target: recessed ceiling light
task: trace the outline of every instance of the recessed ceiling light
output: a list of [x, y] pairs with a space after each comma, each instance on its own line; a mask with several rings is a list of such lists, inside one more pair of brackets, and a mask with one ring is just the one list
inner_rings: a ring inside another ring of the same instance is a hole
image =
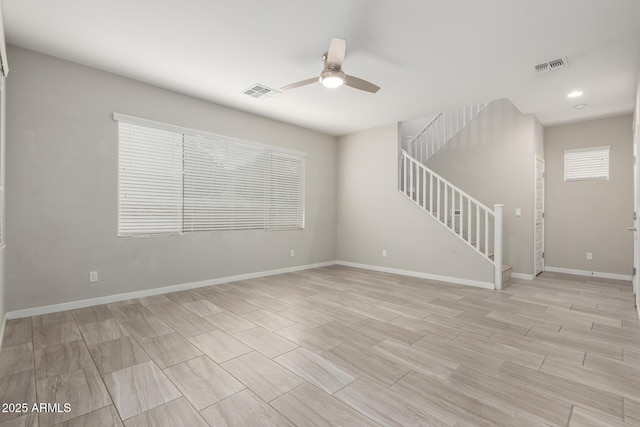
[[578, 104], [573, 107], [577, 109], [582, 109], [586, 108], [587, 104]]
[[579, 97], [583, 95], [583, 92], [579, 90], [574, 90], [576, 91], [573, 91], [566, 96], [569, 98], [574, 98]]

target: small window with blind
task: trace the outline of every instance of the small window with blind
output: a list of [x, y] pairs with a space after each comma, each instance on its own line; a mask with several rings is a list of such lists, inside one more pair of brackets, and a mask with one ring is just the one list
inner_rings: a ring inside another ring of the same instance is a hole
[[118, 236], [141, 236], [206, 231], [231, 230], [291, 230], [304, 228], [304, 193], [305, 153], [249, 142], [118, 114], [114, 114], [119, 130], [119, 203]]
[[610, 146], [601, 146], [597, 147], [592, 147], [577, 149], [564, 150], [564, 181], [594, 180], [609, 180], [609, 158]]

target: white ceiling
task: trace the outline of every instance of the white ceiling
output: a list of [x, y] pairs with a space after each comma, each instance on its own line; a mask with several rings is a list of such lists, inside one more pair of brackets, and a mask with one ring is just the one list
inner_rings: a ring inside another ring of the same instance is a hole
[[[534, 113], [545, 126], [632, 111], [640, 61], [640, 0], [320, 0], [233, 0], [3, 0], [7, 42], [232, 107], [336, 135], [428, 115], [462, 105], [507, 97], [525, 113]], [[320, 59], [334, 36], [347, 39], [346, 72], [378, 84], [382, 89], [374, 95], [347, 87], [331, 90], [318, 84], [289, 91], [271, 99], [257, 100], [240, 93], [256, 82], [275, 88], [320, 74], [322, 66]], [[570, 68], [536, 75], [532, 65], [566, 55]], [[584, 90], [583, 98], [568, 100], [566, 94], [575, 89]], [[589, 104], [583, 111], [572, 108], [577, 103]]]

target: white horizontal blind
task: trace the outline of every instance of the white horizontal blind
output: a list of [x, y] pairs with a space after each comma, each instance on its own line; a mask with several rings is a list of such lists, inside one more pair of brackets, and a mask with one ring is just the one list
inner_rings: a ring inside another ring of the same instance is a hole
[[120, 133], [120, 199], [119, 232], [121, 236], [221, 230], [265, 229], [272, 230], [299, 229], [304, 227], [304, 154], [280, 150], [276, 148], [207, 133], [199, 134], [184, 128], [173, 128], [169, 125], [132, 118], [139, 123], [128, 123], [118, 116]]
[[272, 152], [271, 155], [268, 182], [268, 208], [267, 229], [289, 229], [302, 228], [304, 219], [303, 215], [304, 187], [304, 174], [305, 158], [285, 153]]
[[267, 194], [265, 186], [268, 166], [268, 150], [219, 138], [185, 135], [185, 181], [184, 200], [185, 206], [184, 231], [230, 230], [241, 229], [265, 229], [265, 209]]
[[137, 125], [120, 121], [118, 125], [119, 129], [119, 211], [118, 232], [119, 236], [143, 235], [177, 233], [182, 232], [183, 178], [182, 163], [183, 135], [179, 133]]
[[590, 180], [609, 180], [609, 158], [610, 146], [602, 146], [598, 147], [593, 147], [578, 149], [564, 150], [564, 181]]

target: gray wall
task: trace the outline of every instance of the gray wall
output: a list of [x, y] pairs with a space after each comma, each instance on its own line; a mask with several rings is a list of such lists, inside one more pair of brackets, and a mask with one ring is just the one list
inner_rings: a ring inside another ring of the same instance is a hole
[[[490, 104], [440, 150], [427, 161], [427, 166], [487, 206], [492, 207], [496, 203], [504, 204], [503, 239], [503, 262], [512, 266], [515, 273], [532, 274], [534, 267], [534, 238], [533, 234], [534, 208], [534, 161], [536, 153], [542, 157], [543, 128], [533, 115], [524, 116], [509, 100], [498, 100]], [[515, 208], [520, 208], [522, 213], [520, 217], [515, 216]]]
[[[493, 282], [492, 265], [410, 201], [397, 190], [398, 164], [398, 125], [393, 124], [344, 136], [338, 139], [338, 204], [337, 255], [338, 260], [486, 282]], [[387, 257], [382, 256], [382, 249], [387, 249]]]
[[[633, 156], [632, 115], [621, 116], [545, 128], [546, 180], [546, 223], [545, 237], [546, 266], [629, 275], [632, 269], [633, 237], [627, 228], [632, 227], [633, 197]], [[610, 145], [610, 179], [572, 182], [565, 182], [563, 172], [564, 150], [569, 149], [603, 145]], [[593, 260], [586, 260], [586, 252], [593, 252]]]
[[[10, 250], [7, 256], [7, 310], [14, 310], [228, 276], [335, 260], [336, 199], [336, 141], [334, 137], [237, 111], [100, 71], [10, 46], [11, 77], [8, 82], [7, 175], [7, 242]], [[146, 238], [117, 238], [117, 124], [112, 119], [112, 112], [117, 112], [307, 152], [306, 175], [306, 230], [277, 232], [255, 231], [214, 232]], [[99, 283], [89, 285], [88, 274], [92, 270], [99, 271]], [[289, 250], [295, 249], [296, 257], [290, 257]]]

